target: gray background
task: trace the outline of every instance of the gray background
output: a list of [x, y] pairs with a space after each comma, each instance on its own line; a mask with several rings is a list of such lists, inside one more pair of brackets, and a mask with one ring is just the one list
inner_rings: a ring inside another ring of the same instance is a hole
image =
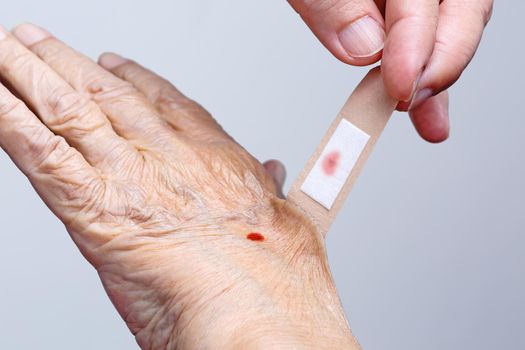
[[[365, 349], [525, 349], [525, 315], [524, 238], [525, 215], [524, 116], [522, 84], [525, 77], [521, 65], [524, 53], [522, 21], [525, 5], [522, 1], [499, 2], [476, 58], [459, 83], [451, 89], [452, 134], [450, 141], [441, 145], [428, 145], [417, 137], [405, 114], [395, 114], [329, 236], [328, 249], [333, 271], [352, 328]], [[22, 21], [36, 22], [92, 57], [110, 49], [136, 59], [172, 80], [178, 87], [208, 108], [230, 133], [261, 160], [276, 157], [287, 163], [291, 180], [297, 175], [337, 112], [366, 70], [339, 64], [318, 42], [284, 1], [128, 1], [3, 1], [0, 20], [8, 28]], [[25, 179], [2, 152], [0, 156], [0, 278], [0, 349], [136, 349], [135, 342], [105, 295], [94, 270], [84, 261], [60, 224], [43, 205]]]

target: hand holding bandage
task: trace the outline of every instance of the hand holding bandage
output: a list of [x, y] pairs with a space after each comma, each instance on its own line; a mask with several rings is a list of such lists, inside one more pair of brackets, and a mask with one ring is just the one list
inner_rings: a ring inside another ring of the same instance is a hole
[[493, 0], [417, 0], [413, 1], [401, 0], [288, 0], [313, 32], [330, 52], [341, 61], [351, 65], [360, 66], [372, 64], [382, 59], [383, 78], [387, 91], [392, 98], [400, 102], [397, 109], [404, 111], [408, 110], [415, 127], [423, 138], [432, 142], [440, 142], [448, 138], [449, 130], [447, 89], [456, 82], [475, 54], [485, 27], [491, 16]]

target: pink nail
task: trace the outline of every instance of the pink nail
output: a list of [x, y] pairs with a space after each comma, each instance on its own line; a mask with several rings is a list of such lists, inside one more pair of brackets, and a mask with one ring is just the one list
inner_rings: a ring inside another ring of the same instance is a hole
[[99, 59], [99, 64], [103, 67], [108, 70], [110, 70], [119, 66], [129, 61], [119, 55], [112, 53], [104, 53]]
[[369, 16], [365, 16], [351, 23], [338, 34], [339, 39], [342, 45], [349, 55], [353, 57], [369, 57], [381, 51], [384, 47], [385, 33], [379, 23]]
[[12, 30], [13, 34], [20, 42], [26, 46], [30, 46], [47, 38], [51, 37], [50, 33], [42, 28], [36, 26], [31, 24], [20, 24]]
[[5, 28], [4, 27], [0, 25], [0, 40], [2, 40], [6, 38], [7, 36], [6, 32], [7, 32]]

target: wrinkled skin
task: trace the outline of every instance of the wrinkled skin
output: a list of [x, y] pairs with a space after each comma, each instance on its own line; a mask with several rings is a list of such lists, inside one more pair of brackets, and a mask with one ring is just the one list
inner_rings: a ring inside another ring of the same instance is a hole
[[[0, 41], [0, 73], [5, 86], [0, 86], [0, 145], [29, 179], [43, 200], [62, 221], [80, 250], [97, 271], [110, 298], [143, 349], [226, 348], [352, 348], [357, 346], [349, 331], [327, 264], [324, 243], [315, 227], [306, 217], [280, 198], [274, 181], [262, 165], [225, 133], [205, 110], [185, 97], [166, 81], [136, 64], [111, 55], [105, 55], [106, 69], [71, 49], [47, 33], [29, 25], [22, 25]], [[246, 234], [259, 231], [266, 237], [261, 243], [248, 240]]]

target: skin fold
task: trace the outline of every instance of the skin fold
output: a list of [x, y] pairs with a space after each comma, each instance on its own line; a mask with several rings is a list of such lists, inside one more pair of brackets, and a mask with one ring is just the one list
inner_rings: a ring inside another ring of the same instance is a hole
[[[97, 271], [112, 302], [143, 349], [265, 349], [280, 348], [315, 349], [360, 348], [351, 334], [328, 267], [323, 239], [311, 221], [285, 201], [280, 190], [285, 174], [281, 165], [273, 161], [262, 165], [230, 137], [202, 107], [187, 98], [165, 80], [135, 63], [113, 55], [104, 55], [99, 65], [39, 28], [25, 23], [10, 32], [0, 29], [0, 145], [28, 178], [42, 199], [64, 224], [81, 252]], [[246, 238], [252, 232], [260, 233], [265, 240], [256, 242]]]

